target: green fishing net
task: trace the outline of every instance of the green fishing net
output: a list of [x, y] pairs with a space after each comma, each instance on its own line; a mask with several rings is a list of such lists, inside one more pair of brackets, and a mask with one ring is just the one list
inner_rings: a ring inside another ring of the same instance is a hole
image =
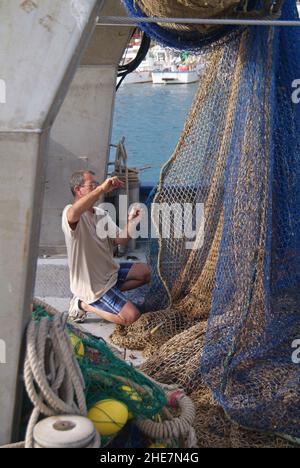
[[[123, 402], [127, 407], [133, 418], [139, 417], [143, 418], [152, 419], [161, 412], [166, 405], [167, 401], [164, 391], [154, 382], [148, 378], [131, 365], [120, 359], [106, 343], [102, 338], [98, 339], [67, 322], [66, 327], [72, 343], [85, 383], [85, 392], [87, 405], [88, 409], [92, 408], [97, 402], [107, 399], [114, 399]], [[52, 318], [42, 306], [35, 305], [32, 316], [33, 320], [38, 321], [45, 317]]]

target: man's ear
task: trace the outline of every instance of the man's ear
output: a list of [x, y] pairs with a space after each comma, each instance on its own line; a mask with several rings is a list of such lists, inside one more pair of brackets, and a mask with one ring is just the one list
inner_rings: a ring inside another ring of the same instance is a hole
[[81, 187], [77, 186], [73, 189], [75, 190], [75, 195], [78, 197], [80, 194], [80, 188]]

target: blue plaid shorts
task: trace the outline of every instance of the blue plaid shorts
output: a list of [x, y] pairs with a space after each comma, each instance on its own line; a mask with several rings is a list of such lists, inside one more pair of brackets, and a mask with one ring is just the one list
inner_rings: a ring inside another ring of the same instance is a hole
[[130, 270], [134, 263], [121, 263], [120, 268], [118, 274], [118, 280], [115, 286], [108, 291], [97, 301], [91, 304], [95, 308], [117, 315], [119, 314], [121, 310], [125, 305], [128, 301], [124, 293], [121, 292], [120, 289], [124, 283]]

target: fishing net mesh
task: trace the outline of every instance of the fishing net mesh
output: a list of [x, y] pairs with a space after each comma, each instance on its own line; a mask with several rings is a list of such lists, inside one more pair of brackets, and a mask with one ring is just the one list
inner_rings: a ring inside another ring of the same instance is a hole
[[[198, 436], [201, 444], [208, 446], [227, 444], [231, 446], [287, 446], [287, 442], [265, 434], [272, 433], [300, 443], [300, 416], [299, 365], [292, 360], [293, 344], [300, 336], [300, 153], [299, 106], [292, 98], [294, 80], [300, 77], [299, 47], [300, 43], [298, 28], [252, 27], [241, 32], [221, 47], [213, 47], [206, 56], [207, 66], [175, 153], [162, 170], [160, 182], [153, 201], [158, 205], [173, 207], [173, 222], [169, 239], [163, 236], [162, 218], [157, 207], [153, 209], [153, 220], [161, 237], [151, 240], [149, 258], [153, 278], [151, 290], [146, 299], [149, 312], [127, 329], [118, 326], [112, 337], [113, 342], [124, 347], [143, 350], [147, 358], [141, 369], [158, 381], [179, 385], [194, 398], [198, 409]], [[183, 206], [188, 203], [194, 207], [186, 219], [194, 224], [196, 204], [204, 204], [205, 228], [198, 230], [192, 251], [187, 248], [187, 238], [176, 238], [176, 220], [181, 219]], [[285, 19], [296, 19], [295, 1], [286, 1], [282, 13]], [[250, 434], [240, 427], [257, 431]]]
[[[180, 18], [197, 18], [220, 19], [218, 18], [240, 19], [247, 18], [274, 19], [279, 16], [283, 0], [224, 0], [220, 1], [212, 0], [122, 0], [131, 16], [135, 16], [140, 18], [147, 17]], [[202, 53], [204, 48], [213, 42], [216, 47], [217, 43], [222, 44], [230, 39], [232, 33], [238, 30], [238, 27], [230, 25], [203, 24], [165, 23], [142, 23], [140, 25], [141, 29], [154, 40], [168, 47], [184, 50], [191, 50]]]
[[[159, 0], [139, 0], [135, 2], [147, 16], [154, 17], [174, 17], [172, 18], [196, 17], [205, 18], [220, 17], [220, 15], [230, 17], [234, 15], [236, 7], [240, 4], [240, 0], [225, 0], [217, 2], [213, 0], [208, 1], [204, 0], [171, 0], [167, 2], [162, 2]], [[168, 23], [163, 26], [178, 31], [191, 31], [197, 29], [203, 32], [213, 28], [213, 26], [201, 25], [181, 25]]]

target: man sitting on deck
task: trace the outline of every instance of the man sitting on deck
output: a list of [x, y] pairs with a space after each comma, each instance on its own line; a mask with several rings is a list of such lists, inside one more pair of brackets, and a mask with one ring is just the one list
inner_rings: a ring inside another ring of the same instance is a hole
[[[124, 231], [119, 230], [107, 212], [93, 206], [102, 195], [125, 185], [116, 177], [110, 178], [100, 185], [94, 178], [95, 174], [91, 171], [81, 171], [73, 174], [71, 181], [71, 190], [74, 196], [74, 203], [65, 207], [62, 219], [62, 226], [66, 242], [70, 272], [70, 287], [74, 296], [70, 303], [69, 318], [74, 321], [83, 322], [87, 313], [93, 313], [110, 322], [127, 326], [132, 324], [140, 317], [141, 313], [137, 307], [127, 299], [123, 292], [136, 288], [150, 282], [150, 270], [146, 264], [116, 263], [113, 257], [113, 252], [116, 245], [126, 245], [130, 239], [130, 234], [139, 222], [141, 217], [141, 210], [135, 209], [129, 214], [128, 223]], [[109, 229], [106, 237], [97, 235], [97, 225], [100, 220], [102, 225], [104, 220]], [[109, 237], [111, 232], [115, 233], [114, 237]]]

